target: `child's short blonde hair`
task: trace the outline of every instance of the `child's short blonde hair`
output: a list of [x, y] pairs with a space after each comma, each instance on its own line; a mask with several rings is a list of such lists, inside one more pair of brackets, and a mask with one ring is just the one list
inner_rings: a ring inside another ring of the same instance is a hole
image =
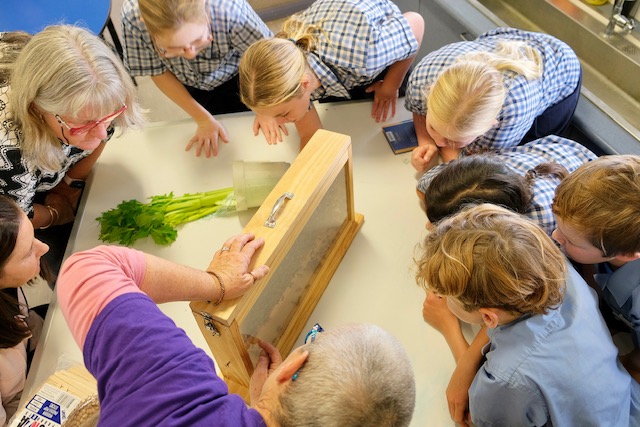
[[562, 301], [567, 271], [565, 257], [542, 229], [527, 219], [504, 208], [488, 204], [483, 204], [463, 210], [455, 216], [442, 220], [424, 241], [422, 258], [417, 261], [418, 270], [416, 276], [418, 284], [440, 295], [453, 297], [460, 302], [464, 310], [471, 312], [483, 308], [499, 308], [515, 314], [540, 314], [554, 308]]
[[632, 155], [612, 155], [601, 157], [580, 167], [566, 178], [557, 188], [552, 210], [562, 221], [582, 234], [594, 246], [600, 249], [605, 257], [632, 254], [640, 251], [640, 156]]

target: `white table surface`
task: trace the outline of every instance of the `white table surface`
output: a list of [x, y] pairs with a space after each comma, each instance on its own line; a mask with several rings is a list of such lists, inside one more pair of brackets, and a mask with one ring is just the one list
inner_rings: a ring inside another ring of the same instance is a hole
[[[393, 155], [378, 124], [369, 117], [371, 102], [316, 104], [325, 128], [352, 136], [355, 208], [366, 217], [363, 225], [307, 323], [305, 331], [317, 321], [327, 328], [352, 322], [374, 323], [388, 330], [400, 340], [409, 354], [416, 375], [417, 399], [412, 426], [437, 426], [454, 425], [449, 416], [445, 396], [445, 389], [455, 363], [442, 336], [423, 322], [421, 314], [424, 291], [415, 284], [412, 270], [415, 248], [425, 233], [425, 217], [415, 194], [416, 174], [410, 163], [410, 153]], [[253, 115], [249, 112], [218, 117], [230, 136], [230, 143], [222, 145], [217, 158], [198, 158], [183, 149], [196, 128], [191, 121], [153, 124], [140, 131], [131, 131], [110, 141], [95, 167], [86, 189], [67, 254], [93, 247], [101, 243], [98, 239], [99, 224], [94, 219], [123, 200], [134, 198], [143, 201], [149, 196], [173, 192], [178, 195], [232, 186], [231, 166], [232, 160], [293, 162], [298, 150], [298, 137], [293, 126], [289, 124], [290, 136], [281, 144], [268, 146], [262, 136], [254, 137], [252, 131]], [[255, 211], [250, 211], [198, 221], [180, 227], [177, 241], [168, 247], [157, 246], [149, 239], [139, 241], [135, 248], [181, 263], [199, 268], [206, 267], [212, 255], [228, 236], [239, 233]], [[23, 400], [54, 372], [60, 356], [82, 361], [81, 352], [73, 340], [54, 298], [26, 385]], [[161, 305], [162, 310], [184, 329], [195, 343], [211, 354], [186, 303], [171, 303]], [[409, 119], [411, 114], [405, 111], [400, 100], [398, 113], [392, 121]]]

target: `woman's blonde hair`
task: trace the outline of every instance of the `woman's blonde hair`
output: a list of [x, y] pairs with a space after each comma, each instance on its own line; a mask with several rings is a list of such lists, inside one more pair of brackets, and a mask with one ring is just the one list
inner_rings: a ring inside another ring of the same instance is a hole
[[49, 26], [31, 38], [17, 58], [9, 82], [11, 87], [8, 94], [12, 120], [17, 132], [21, 133], [20, 142], [23, 157], [41, 170], [58, 172], [64, 159], [64, 153], [57, 137], [44, 121], [43, 114], [51, 114], [73, 117], [83, 110], [97, 118], [106, 116], [126, 105], [127, 109], [114, 122], [121, 131], [143, 124], [141, 108], [137, 104], [134, 85], [119, 59], [103, 41], [86, 30], [75, 26]]
[[507, 93], [503, 80], [503, 71], [509, 71], [521, 75], [530, 80], [540, 78], [542, 74], [542, 60], [539, 52], [523, 42], [515, 41], [505, 41], [498, 43], [495, 52], [471, 52], [459, 57], [455, 63], [445, 69], [439, 76], [431, 87], [424, 90], [427, 101], [427, 107], [432, 117], [439, 123], [445, 126], [447, 135], [444, 137], [452, 136], [459, 139], [476, 137], [484, 134], [492, 127], [501, 110]]
[[564, 256], [546, 233], [531, 221], [504, 208], [489, 204], [482, 204], [462, 210], [454, 216], [441, 221], [424, 241], [422, 258], [416, 261], [418, 269], [416, 279], [418, 284], [440, 295], [453, 297], [459, 301], [464, 309], [469, 312], [484, 308], [498, 308], [517, 314], [538, 314], [545, 313], [562, 302], [567, 272]]
[[309, 70], [306, 54], [315, 50], [321, 34], [328, 38], [326, 33], [322, 29], [321, 24], [306, 24], [299, 15], [293, 15], [283, 23], [281, 31], [276, 34], [274, 38], [261, 40], [251, 45], [242, 56], [239, 66], [239, 75], [240, 97], [243, 103], [252, 109], [257, 108], [269, 108], [290, 100], [302, 92], [301, 83], [303, 77]]
[[18, 31], [16, 32], [0, 32], [0, 85], [6, 84], [8, 81], [16, 59], [20, 52], [30, 39], [31, 35], [25, 32]]
[[138, 0], [139, 9], [144, 23], [151, 35], [158, 35], [168, 31], [176, 30], [186, 23], [196, 23], [203, 22], [208, 20], [205, 6], [205, 0]]

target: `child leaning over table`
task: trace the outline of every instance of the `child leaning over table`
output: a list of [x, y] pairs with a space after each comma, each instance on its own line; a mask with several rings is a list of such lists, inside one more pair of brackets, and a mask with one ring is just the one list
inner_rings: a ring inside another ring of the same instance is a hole
[[557, 187], [553, 207], [557, 222], [557, 227], [552, 236], [561, 246], [566, 255], [576, 262], [584, 264], [597, 264], [594, 278], [602, 300], [607, 304], [600, 305], [606, 319], [611, 313], [631, 329], [635, 350], [621, 357], [623, 364], [636, 380], [640, 380], [640, 193], [640, 156], [628, 155], [603, 156], [579, 168]]
[[[313, 100], [341, 98], [352, 99], [374, 98], [371, 117], [381, 122], [395, 115], [397, 98], [404, 89], [406, 75], [420, 46], [424, 31], [424, 19], [416, 12], [403, 12], [390, 0], [317, 0], [307, 9], [286, 19], [276, 37], [258, 41], [248, 48], [241, 59], [239, 67], [240, 99], [259, 116], [269, 118], [278, 125], [269, 128], [279, 130], [286, 123], [293, 122], [300, 135], [301, 149], [322, 125]], [[268, 144], [274, 144], [281, 140], [281, 134], [265, 134]]]
[[616, 358], [617, 350], [599, 313], [594, 293], [569, 264], [560, 251], [542, 229], [522, 216], [500, 207], [483, 204], [465, 210], [440, 222], [424, 242], [424, 252], [418, 262], [417, 280], [427, 291], [427, 297], [441, 302], [431, 305], [435, 313], [423, 312], [425, 319], [436, 325], [446, 338], [456, 360], [468, 347], [456, 317], [466, 322], [487, 325], [491, 343], [482, 350], [486, 359], [478, 371], [469, 390], [470, 421], [475, 425], [538, 426], [623, 426], [640, 424], [640, 385], [631, 378]]
[[426, 55], [416, 66], [410, 75], [405, 98], [405, 108], [412, 112], [419, 145], [413, 152], [412, 164], [419, 171], [424, 171], [435, 165], [439, 152], [445, 162], [457, 158], [461, 152], [466, 154], [481, 149], [499, 150], [549, 135], [561, 135], [568, 126], [576, 107], [580, 92], [582, 74], [579, 59], [567, 44], [547, 34], [525, 31], [513, 28], [498, 28], [481, 35], [475, 40], [452, 43]]
[[247, 111], [238, 96], [238, 67], [240, 58], [251, 44], [265, 37], [270, 37], [272, 33], [246, 0], [125, 0], [122, 9], [122, 26], [124, 46], [124, 61], [132, 76], [148, 76], [163, 93], [190, 116], [197, 124], [196, 132], [186, 147], [187, 152], [194, 145], [197, 157], [203, 153], [208, 157], [217, 155], [219, 142], [229, 142], [227, 132], [214, 115]]
[[531, 219], [539, 225], [550, 235], [556, 227], [552, 206], [555, 190], [562, 180], [581, 165], [596, 158], [595, 154], [579, 143], [554, 135], [550, 135], [519, 146], [505, 148], [495, 152], [486, 152], [462, 157], [436, 166], [425, 173], [418, 181], [417, 192], [424, 205], [429, 222], [434, 223], [456, 212], [462, 207], [468, 204], [490, 203], [508, 208]]

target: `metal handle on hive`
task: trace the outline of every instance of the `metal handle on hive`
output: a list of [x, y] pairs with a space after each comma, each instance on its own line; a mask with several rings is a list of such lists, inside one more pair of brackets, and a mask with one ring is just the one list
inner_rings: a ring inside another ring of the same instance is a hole
[[294, 197], [294, 194], [289, 192], [285, 192], [282, 196], [278, 198], [278, 199], [274, 205], [270, 215], [266, 221], [264, 225], [270, 228], [274, 228], [276, 225], [275, 217], [280, 208], [283, 206], [285, 201]]

